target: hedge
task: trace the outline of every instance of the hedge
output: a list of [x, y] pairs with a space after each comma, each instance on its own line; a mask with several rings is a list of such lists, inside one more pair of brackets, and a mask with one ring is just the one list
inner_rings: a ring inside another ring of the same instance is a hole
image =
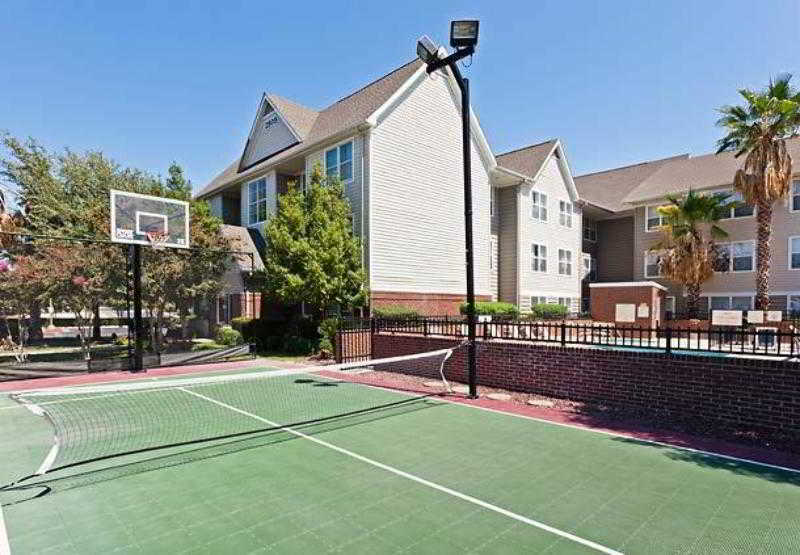
[[[519, 311], [515, 304], [503, 302], [478, 302], [475, 304], [476, 314], [479, 315], [502, 316], [511, 318], [515, 318], [519, 316]], [[460, 313], [464, 315], [468, 314], [467, 303], [462, 303], [460, 307]]]
[[401, 319], [418, 318], [420, 315], [418, 311], [412, 308], [400, 305], [394, 305], [392, 306], [372, 308], [372, 315], [379, 318]]
[[568, 307], [559, 304], [551, 303], [544, 303], [542, 304], [536, 304], [532, 306], [532, 313], [535, 318], [548, 319], [564, 319], [568, 313]]

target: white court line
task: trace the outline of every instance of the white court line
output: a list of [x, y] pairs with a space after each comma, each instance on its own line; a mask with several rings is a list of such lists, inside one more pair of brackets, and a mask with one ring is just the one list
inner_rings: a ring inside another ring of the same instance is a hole
[[450, 495], [478, 506], [529, 525], [609, 555], [622, 555], [621, 553], [605, 546], [569, 533], [535, 520], [531, 519], [476, 498], [390, 466], [301, 432], [274, 422], [199, 393], [180, 387], [182, 391], [222, 407], [272, 426], [278, 427], [294, 435], [353, 458], [370, 465]]
[[11, 552], [7, 532], [3, 515], [2, 506], [0, 506], [0, 555], [10, 555]]

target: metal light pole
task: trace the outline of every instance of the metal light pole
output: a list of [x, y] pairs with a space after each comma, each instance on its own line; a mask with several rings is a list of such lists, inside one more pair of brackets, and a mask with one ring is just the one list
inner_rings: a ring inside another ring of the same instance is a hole
[[462, 76], [457, 64], [458, 61], [474, 53], [478, 35], [478, 21], [452, 21], [450, 43], [457, 51], [444, 58], [438, 58], [438, 47], [425, 35], [418, 40], [417, 52], [419, 56], [427, 65], [427, 74], [432, 73], [446, 66], [450, 69], [459, 87], [461, 95], [462, 147], [464, 194], [466, 280], [468, 339], [468, 355], [467, 370], [470, 398], [477, 398], [476, 329], [476, 317], [474, 283], [473, 219], [471, 173], [471, 141], [469, 81]]

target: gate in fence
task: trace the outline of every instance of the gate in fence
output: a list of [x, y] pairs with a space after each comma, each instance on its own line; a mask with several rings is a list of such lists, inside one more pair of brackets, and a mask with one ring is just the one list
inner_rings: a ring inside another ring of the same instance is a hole
[[365, 361], [370, 360], [372, 355], [372, 320], [343, 320], [336, 335], [335, 355], [337, 363]]

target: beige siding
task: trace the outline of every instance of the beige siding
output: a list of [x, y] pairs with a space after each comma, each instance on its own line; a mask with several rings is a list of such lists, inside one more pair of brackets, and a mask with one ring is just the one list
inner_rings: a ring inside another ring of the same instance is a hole
[[298, 142], [294, 135], [278, 114], [274, 111], [265, 117], [261, 117], [261, 106], [252, 133], [243, 156], [242, 167], [249, 167], [261, 160]]
[[597, 265], [597, 280], [605, 282], [630, 281], [634, 279], [634, 247], [635, 230], [634, 217], [604, 220], [598, 222]]
[[498, 233], [498, 296], [500, 301], [518, 304], [519, 300], [517, 296], [517, 278], [518, 274], [517, 259], [517, 254], [518, 186], [500, 189], [496, 192], [498, 221], [497, 225]]
[[[371, 290], [465, 294], [462, 170], [460, 114], [453, 93], [444, 78], [423, 76], [395, 109], [372, 131], [370, 189]], [[489, 181], [486, 167], [473, 141], [472, 156], [472, 175], [474, 206], [475, 272], [476, 294], [491, 295], [487, 253], [489, 246]]]
[[[543, 296], [550, 298], [566, 297], [579, 300], [581, 296], [582, 221], [579, 206], [573, 206], [572, 223], [571, 227], [560, 225], [559, 201], [572, 202], [564, 176], [555, 157], [551, 156], [545, 163], [539, 176], [533, 185], [526, 184], [521, 188], [518, 211], [519, 217], [519, 272], [519, 293], [522, 297]], [[532, 201], [532, 194], [534, 190], [547, 195], [548, 218], [546, 222], [531, 217]], [[547, 247], [547, 272], [534, 272], [531, 267], [532, 260], [531, 251], [532, 244], [540, 244]], [[559, 248], [571, 253], [572, 272], [569, 276], [559, 274]]]
[[[791, 293], [798, 294], [800, 290], [800, 271], [789, 269], [789, 236], [800, 235], [800, 212], [791, 212], [787, 201], [782, 201], [776, 204], [773, 215], [772, 264], [770, 280], [770, 290], [773, 295], [784, 296]], [[703, 295], [754, 295], [756, 272], [751, 272], [734, 272], [718, 273], [702, 286]], [[635, 220], [634, 279], [644, 278], [644, 254], [646, 249], [656, 244], [660, 237], [659, 232], [646, 232], [645, 227], [646, 207], [637, 207], [635, 211]], [[738, 219], [724, 220], [719, 224], [728, 234], [727, 238], [721, 241], [754, 241], [756, 237], [756, 220], [755, 216]], [[664, 280], [656, 280], [670, 287], [670, 294], [682, 295], [681, 288]]]

